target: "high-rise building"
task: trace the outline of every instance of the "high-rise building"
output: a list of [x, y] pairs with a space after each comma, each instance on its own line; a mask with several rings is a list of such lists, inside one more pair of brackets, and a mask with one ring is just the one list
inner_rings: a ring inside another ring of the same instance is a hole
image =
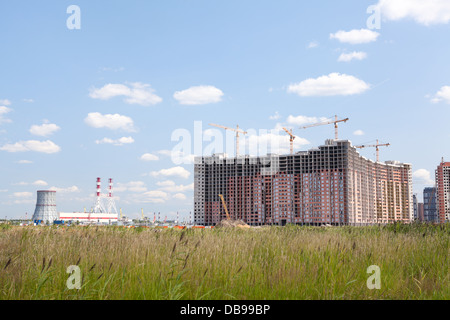
[[424, 208], [424, 221], [434, 223], [438, 223], [437, 205], [436, 188], [434, 187], [426, 187], [428, 188], [424, 188], [423, 194]]
[[226, 218], [219, 194], [223, 195], [232, 218], [241, 219], [251, 225], [277, 224], [282, 225], [289, 223], [294, 224], [369, 225], [379, 223], [388, 223], [396, 221], [408, 223], [413, 220], [411, 165], [393, 161], [383, 163], [370, 160], [360, 155], [349, 140], [327, 140], [325, 145], [307, 151], [303, 151], [290, 155], [281, 155], [271, 154], [261, 157], [244, 156], [228, 158], [223, 153], [207, 157], [196, 157], [194, 171], [194, 223], [204, 225], [214, 225]]
[[423, 222], [424, 220], [424, 204], [422, 203], [418, 203], [418, 220]]
[[441, 223], [450, 222], [450, 162], [444, 162], [443, 158], [441, 162], [437, 168], [435, 174], [436, 182], [437, 206], [438, 222]]
[[413, 194], [413, 220], [416, 221], [418, 220], [418, 204], [417, 195], [415, 194]]

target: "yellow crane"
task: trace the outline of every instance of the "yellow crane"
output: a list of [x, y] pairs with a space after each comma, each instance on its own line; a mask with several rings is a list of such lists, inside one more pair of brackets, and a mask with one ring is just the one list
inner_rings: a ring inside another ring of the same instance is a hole
[[374, 147], [376, 148], [376, 152], [377, 162], [379, 162], [379, 147], [383, 146], [387, 146], [386, 147], [390, 145], [389, 143], [383, 144], [379, 144], [379, 140], [376, 140], [376, 144], [374, 145], [365, 145], [355, 146], [355, 148], [359, 148]]
[[293, 152], [293, 143], [295, 138], [296, 138], [294, 134], [293, 136], [292, 129], [290, 131], [284, 127], [283, 126], [283, 130], [288, 134], [289, 134], [290, 138], [290, 152], [292, 156]]
[[224, 198], [222, 194], [219, 194], [219, 196], [221, 200], [226, 214], [227, 220], [230, 220], [230, 216], [229, 216], [226, 204]]
[[227, 130], [228, 130], [236, 132], [236, 157], [238, 156], [239, 152], [239, 133], [246, 134], [247, 134], [247, 132], [240, 129], [238, 124], [235, 130], [235, 128], [231, 128], [224, 126], [211, 123], [209, 125], [213, 126]]
[[304, 129], [317, 126], [323, 125], [334, 124], [335, 130], [335, 140], [338, 140], [338, 123], [343, 122], [345, 122], [349, 120], [349, 118], [341, 119], [338, 120], [338, 118], [336, 114], [335, 116], [335, 120], [333, 121], [329, 121], [321, 122], [306, 126], [300, 127], [300, 129]]

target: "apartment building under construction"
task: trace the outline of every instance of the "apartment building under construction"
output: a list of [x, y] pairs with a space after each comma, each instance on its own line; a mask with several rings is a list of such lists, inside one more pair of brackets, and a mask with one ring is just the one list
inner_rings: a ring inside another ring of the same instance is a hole
[[218, 194], [223, 195], [231, 217], [235, 219], [241, 219], [251, 225], [272, 225], [298, 224], [365, 225], [398, 221], [408, 223], [413, 219], [411, 165], [392, 161], [383, 163], [370, 160], [361, 156], [348, 140], [327, 140], [325, 144], [317, 148], [288, 155], [269, 154], [262, 157], [243, 156], [228, 158], [222, 153], [206, 157], [196, 157], [194, 171], [194, 219], [196, 224], [212, 226], [227, 218]]
[[450, 162], [446, 162], [442, 159], [441, 163], [439, 165], [436, 170], [435, 174], [436, 180], [436, 188], [437, 198], [436, 196], [437, 204], [437, 209], [438, 217], [437, 222], [442, 223], [446, 223], [450, 222]]

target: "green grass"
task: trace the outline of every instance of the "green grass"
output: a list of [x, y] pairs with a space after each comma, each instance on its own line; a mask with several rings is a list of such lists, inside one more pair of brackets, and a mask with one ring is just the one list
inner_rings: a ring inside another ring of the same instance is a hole
[[[296, 299], [450, 299], [449, 284], [449, 244], [450, 226], [412, 225], [396, 225], [389, 226], [324, 228], [316, 227], [266, 227], [247, 230], [201, 229], [180, 231], [169, 229], [159, 230], [138, 228], [104, 227], [0, 227], [0, 300], [15, 299]], [[82, 272], [82, 289], [67, 290], [66, 282], [69, 277], [65, 270], [71, 265], [78, 265]], [[365, 272], [371, 264], [381, 268], [381, 290], [368, 290], [366, 283], [369, 275]]]

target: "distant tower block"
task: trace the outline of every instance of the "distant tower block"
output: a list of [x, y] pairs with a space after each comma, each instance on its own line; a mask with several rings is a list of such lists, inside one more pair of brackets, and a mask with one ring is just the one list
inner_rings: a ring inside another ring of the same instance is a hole
[[37, 192], [37, 199], [35, 211], [32, 218], [33, 221], [39, 220], [47, 222], [52, 222], [58, 219], [58, 214], [56, 210], [56, 191], [42, 190]]

